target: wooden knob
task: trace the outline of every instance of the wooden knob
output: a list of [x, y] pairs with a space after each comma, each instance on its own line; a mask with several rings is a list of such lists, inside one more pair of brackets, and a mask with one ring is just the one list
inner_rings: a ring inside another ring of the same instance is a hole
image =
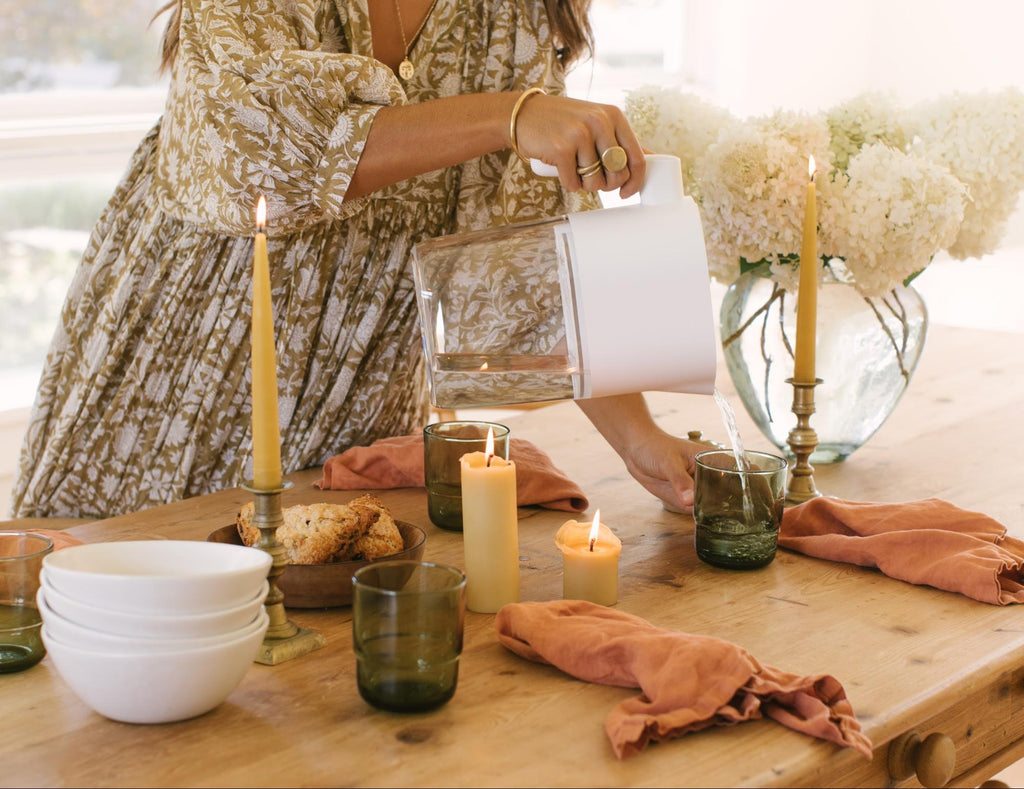
[[953, 776], [956, 758], [955, 745], [950, 737], [940, 732], [934, 732], [922, 740], [916, 732], [908, 732], [891, 741], [888, 752], [888, 767], [890, 775], [894, 780], [904, 780], [915, 775], [922, 786], [930, 789], [945, 786]]

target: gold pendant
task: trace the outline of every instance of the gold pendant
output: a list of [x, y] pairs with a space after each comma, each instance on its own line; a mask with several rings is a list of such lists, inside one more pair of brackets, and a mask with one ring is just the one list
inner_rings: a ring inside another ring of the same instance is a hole
[[409, 59], [405, 58], [399, 65], [399, 69], [398, 69], [400, 77], [407, 80], [413, 76], [415, 70], [413, 65]]

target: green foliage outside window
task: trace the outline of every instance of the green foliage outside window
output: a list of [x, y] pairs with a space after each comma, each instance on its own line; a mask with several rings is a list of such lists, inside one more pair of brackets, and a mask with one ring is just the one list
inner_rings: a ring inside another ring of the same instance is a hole
[[19, 92], [63, 87], [71, 70], [92, 71], [91, 80], [103, 82], [93, 87], [145, 86], [156, 82], [157, 45], [165, 23], [165, 14], [150, 25], [154, 15], [164, 4], [159, 0], [0, 0], [0, 93]]
[[51, 182], [37, 186], [0, 189], [0, 325], [0, 369], [38, 365], [44, 356], [56, 325], [66, 291], [81, 257], [88, 235], [112, 192], [114, 184], [105, 178], [87, 181]]

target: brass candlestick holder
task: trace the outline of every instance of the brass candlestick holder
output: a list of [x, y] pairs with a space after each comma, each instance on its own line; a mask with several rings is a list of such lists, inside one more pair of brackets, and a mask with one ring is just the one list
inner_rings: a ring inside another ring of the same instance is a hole
[[809, 426], [810, 416], [815, 412], [814, 391], [815, 387], [824, 382], [818, 377], [814, 382], [802, 383], [790, 378], [785, 381], [793, 385], [794, 391], [792, 410], [797, 415], [797, 425], [788, 434], [788, 443], [796, 459], [791, 475], [785, 498], [786, 506], [799, 504], [822, 495], [816, 488], [813, 476], [813, 467], [808, 460], [818, 444], [818, 438], [814, 429]]
[[281, 494], [292, 486], [286, 480], [278, 489], [263, 490], [247, 485], [241, 486], [254, 495], [254, 507], [253, 524], [260, 530], [261, 538], [256, 546], [271, 555], [273, 562], [268, 574], [269, 590], [265, 603], [269, 619], [268, 630], [255, 661], [262, 664], [273, 665], [307, 654], [326, 645], [326, 637], [315, 631], [299, 627], [288, 619], [284, 606], [284, 595], [276, 584], [286, 565], [284, 548], [277, 539], [276, 530], [283, 522]]

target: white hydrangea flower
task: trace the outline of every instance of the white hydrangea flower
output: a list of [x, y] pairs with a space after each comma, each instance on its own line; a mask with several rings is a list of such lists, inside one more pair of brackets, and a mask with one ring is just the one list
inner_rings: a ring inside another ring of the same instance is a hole
[[1008, 218], [1013, 212], [1024, 184], [1024, 94], [1019, 88], [1008, 88], [1001, 91], [970, 94], [956, 93], [946, 98], [924, 103], [915, 108], [912, 114], [917, 136], [911, 149], [916, 155], [944, 164], [970, 191], [961, 230], [947, 251], [955, 258], [977, 257], [994, 251], [1005, 232]]
[[874, 143], [863, 148], [851, 158], [847, 172], [838, 176], [835, 187], [824, 201], [820, 233], [820, 248], [825, 255], [842, 258], [858, 289], [866, 296], [880, 296], [927, 266], [934, 255], [953, 241], [963, 220], [965, 187], [941, 165], [890, 148], [882, 143]]
[[870, 92], [861, 94], [828, 110], [825, 114], [831, 137], [830, 146], [835, 167], [845, 171], [851, 158], [867, 145], [880, 141], [895, 150], [906, 150], [908, 143], [906, 121], [890, 95], [881, 93]]
[[710, 263], [716, 272], [732, 271], [730, 282], [739, 274], [739, 261], [778, 263], [781, 257], [800, 255], [808, 177], [808, 156], [813, 155], [820, 170], [827, 169], [829, 159], [827, 126], [820, 117], [781, 111], [724, 129], [696, 165], [695, 175], [700, 183], [700, 202]]
[[624, 111], [642, 145], [654, 152], [677, 156], [681, 162], [684, 187], [689, 195], [697, 197], [699, 189], [694, 173], [697, 160], [702, 157], [708, 146], [716, 141], [721, 130], [734, 125], [737, 121], [729, 112], [704, 101], [692, 93], [684, 93], [678, 89], [645, 86], [627, 95]]
[[954, 94], [904, 110], [888, 95], [866, 92], [817, 115], [778, 111], [769, 115], [741, 120], [693, 95], [676, 89], [645, 86], [626, 95], [625, 111], [642, 143], [650, 149], [680, 157], [685, 187], [701, 208], [711, 276], [727, 284], [736, 280], [743, 265], [766, 264], [765, 272], [787, 289], [795, 289], [806, 198], [808, 154], [816, 157], [820, 257], [840, 259], [857, 289], [866, 295], [884, 294], [927, 266], [935, 254], [944, 250], [959, 259], [987, 254], [997, 247], [1024, 186], [1024, 93], [1018, 88], [972, 94]]

